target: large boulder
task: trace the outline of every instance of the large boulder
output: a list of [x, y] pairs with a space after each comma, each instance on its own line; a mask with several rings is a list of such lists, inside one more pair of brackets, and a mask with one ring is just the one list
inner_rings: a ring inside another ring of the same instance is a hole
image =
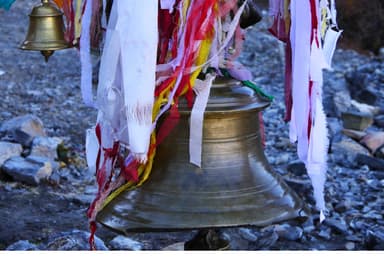
[[52, 173], [52, 165], [48, 158], [40, 157], [32, 157], [24, 158], [20, 156], [16, 156], [11, 158], [10, 158], [3, 163], [2, 169], [6, 174], [12, 177], [15, 181], [19, 181], [31, 185], [37, 185], [43, 180], [47, 179]]
[[0, 167], [2, 166], [5, 161], [12, 157], [16, 156], [20, 156], [23, 150], [21, 145], [16, 143], [12, 143], [3, 141], [0, 141]]
[[378, 55], [380, 48], [384, 46], [384, 32], [383, 28], [384, 20], [384, 0], [371, 0], [367, 1], [355, 0], [337, 0], [336, 4], [339, 28], [344, 30], [340, 41], [342, 45], [358, 49], [370, 51]]
[[30, 114], [21, 116], [15, 117], [5, 122], [0, 125], [0, 133], [5, 135], [5, 139], [8, 141], [16, 142], [21, 144], [26, 147], [29, 147], [34, 137], [39, 136], [47, 136], [44, 129], [43, 122], [39, 118]]

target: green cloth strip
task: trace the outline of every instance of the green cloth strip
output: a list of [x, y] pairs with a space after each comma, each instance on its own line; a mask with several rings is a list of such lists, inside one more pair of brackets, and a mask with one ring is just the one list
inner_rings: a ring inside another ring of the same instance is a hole
[[[246, 81], [241, 81], [241, 82], [243, 85], [248, 87], [254, 90], [258, 95], [263, 97], [267, 99], [271, 102], [273, 101], [274, 97], [265, 93], [263, 90], [254, 83], [248, 80], [244, 80]], [[223, 68], [220, 68], [221, 73], [226, 77], [228, 77], [234, 79], [229, 73], [227, 69]]]
[[241, 81], [243, 85], [248, 87], [254, 90], [255, 92], [263, 97], [267, 98], [269, 101], [273, 101], [274, 97], [265, 93], [264, 91], [255, 84], [252, 82], [248, 80], [244, 81]]

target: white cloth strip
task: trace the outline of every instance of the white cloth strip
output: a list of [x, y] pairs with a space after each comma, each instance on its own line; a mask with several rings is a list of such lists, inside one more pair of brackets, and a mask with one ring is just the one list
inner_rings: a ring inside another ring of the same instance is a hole
[[90, 28], [92, 13], [92, 6], [93, 0], [87, 0], [84, 12], [82, 19], [81, 31], [80, 44], [81, 48], [80, 49], [81, 73], [81, 89], [83, 101], [85, 105], [89, 106], [94, 107], [94, 104], [92, 90], [92, 63], [90, 53]]
[[120, 45], [121, 51], [120, 51], [122, 74], [122, 79], [124, 91], [124, 99], [128, 131], [129, 139], [129, 148], [139, 162], [146, 163], [150, 140], [152, 120], [152, 112], [154, 100], [155, 79], [158, 36], [158, 0], [139, 1], [133, 0], [115, 0], [117, 4], [118, 19], [116, 29], [119, 35]]
[[216, 77], [212, 75], [207, 73], [205, 81], [196, 79], [194, 89], [196, 96], [194, 104], [191, 112], [190, 123], [189, 153], [190, 157], [190, 162], [201, 168], [202, 152], [203, 126], [204, 119], [204, 115], [210, 93], [210, 89], [215, 78]]

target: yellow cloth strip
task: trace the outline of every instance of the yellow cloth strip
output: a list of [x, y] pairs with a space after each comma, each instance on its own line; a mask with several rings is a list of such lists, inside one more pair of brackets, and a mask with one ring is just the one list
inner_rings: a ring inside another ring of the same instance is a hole
[[284, 14], [285, 26], [285, 30], [287, 34], [289, 30], [291, 25], [290, 8], [290, 0], [284, 0]]
[[[100, 209], [102, 209], [116, 197], [124, 191], [128, 190], [129, 191], [130, 191], [142, 185], [148, 178], [150, 174], [152, 168], [154, 157], [156, 152], [155, 148], [148, 159], [147, 163], [139, 166], [138, 170], [139, 178], [139, 182], [137, 183], [130, 181], [123, 185], [118, 188], [109, 195], [102, 204]], [[151, 146], [156, 143], [156, 136], [154, 131], [151, 135]]]
[[[146, 164], [140, 165], [138, 169], [139, 178], [139, 182], [137, 183], [130, 181], [120, 187], [110, 194], [106, 199], [100, 208], [102, 209], [111, 201], [120, 194], [124, 191], [130, 191], [142, 185], [148, 178], [152, 169], [154, 159], [156, 151], [155, 149], [151, 153]], [[207, 59], [209, 54], [210, 48], [212, 42], [212, 38], [208, 40], [204, 40], [201, 45], [199, 54], [196, 60], [196, 65], [199, 66], [204, 63]], [[168, 95], [173, 87], [169, 87], [167, 91], [164, 91], [161, 95], [156, 101], [154, 105], [155, 110], [154, 114], [158, 114], [160, 110], [161, 104], [164, 103], [164, 99], [168, 99], [163, 96], [167, 93]], [[202, 68], [201, 67], [192, 73], [191, 78], [191, 85], [193, 85]], [[151, 135], [151, 146], [154, 146], [156, 143], [156, 134], [154, 131]], [[189, 87], [184, 87], [184, 94]], [[174, 85], [175, 81], [170, 84]]]
[[[75, 22], [75, 40], [76, 40], [80, 37], [81, 31], [81, 24], [80, 19], [82, 10], [81, 6], [82, 2], [82, 0], [76, 0], [75, 17], [74, 24]], [[90, 0], [88, 4], [92, 3], [91, 2]]]
[[321, 38], [324, 39], [327, 28], [328, 28], [327, 23], [327, 8], [322, 8], [321, 11]]

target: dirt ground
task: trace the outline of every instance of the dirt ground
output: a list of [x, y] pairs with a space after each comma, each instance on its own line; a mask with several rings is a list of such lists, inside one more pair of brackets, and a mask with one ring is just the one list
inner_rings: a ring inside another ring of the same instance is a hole
[[[73, 156], [72, 160], [66, 164], [69, 168], [66, 175], [60, 174], [60, 182], [45, 182], [38, 186], [28, 186], [11, 180], [0, 173], [0, 250], [19, 240], [28, 240], [35, 244], [45, 245], [58, 234], [75, 229], [89, 231], [86, 215], [90, 200], [80, 198], [94, 183], [92, 176], [86, 173], [84, 161], [84, 130], [94, 124], [96, 112], [83, 105], [79, 86], [80, 76], [80, 66], [77, 52], [72, 50], [58, 51], [51, 57], [48, 63], [44, 63], [43, 58], [38, 52], [23, 52], [17, 48], [26, 35], [29, 14], [33, 6], [40, 2], [39, 0], [17, 0], [9, 11], [0, 10], [0, 71], [6, 71], [0, 78], [0, 123], [15, 116], [32, 113], [43, 119], [49, 136], [63, 137]], [[280, 241], [272, 248], [279, 248], [283, 250], [307, 250], [313, 248], [324, 250], [344, 250], [346, 241], [343, 235], [331, 240], [315, 239], [314, 244], [310, 238], [306, 241]], [[143, 244], [145, 248], [158, 250], [173, 243], [189, 239], [194, 232], [139, 234], [131, 234]], [[97, 234], [106, 244], [118, 234], [99, 226]], [[242, 249], [251, 250], [258, 250], [257, 246], [246, 246]], [[91, 193], [85, 197], [92, 197]]]
[[[60, 191], [53, 192], [51, 186], [43, 186], [26, 189], [23, 185], [18, 186], [14, 184], [15, 189], [7, 191], [7, 183], [2, 182], [0, 186], [0, 249], [4, 249], [11, 244], [19, 240], [29, 240], [41, 241], [41, 243], [47, 242], [49, 238], [52, 234], [73, 229], [78, 229], [87, 230], [87, 220], [85, 216], [86, 206], [74, 203], [69, 200], [64, 198], [60, 195]], [[16, 188], [20, 188], [19, 192]]]
[[[61, 137], [80, 162], [69, 169], [79, 174], [77, 180], [65, 179], [61, 178], [59, 183], [45, 182], [38, 186], [30, 186], [15, 182], [0, 173], [0, 250], [19, 240], [30, 240], [37, 244], [45, 242], [51, 237], [58, 233], [75, 229], [88, 231], [88, 225], [86, 214], [89, 200], [77, 200], [74, 196], [83, 191], [85, 187], [95, 183], [90, 180], [83, 184], [81, 178], [87, 177], [91, 179], [92, 175], [86, 175], [84, 160], [84, 130], [94, 122], [96, 112], [83, 106], [79, 87], [80, 63], [75, 50], [69, 50], [57, 51], [46, 64], [43, 58], [37, 51], [23, 51], [18, 48], [25, 37], [28, 27], [28, 15], [40, 0], [17, 0], [8, 12], [0, 8], [0, 68], [1, 72], [0, 81], [0, 123], [15, 116], [33, 114], [43, 120], [47, 135]], [[67, 177], [74, 177], [67, 171]]]

